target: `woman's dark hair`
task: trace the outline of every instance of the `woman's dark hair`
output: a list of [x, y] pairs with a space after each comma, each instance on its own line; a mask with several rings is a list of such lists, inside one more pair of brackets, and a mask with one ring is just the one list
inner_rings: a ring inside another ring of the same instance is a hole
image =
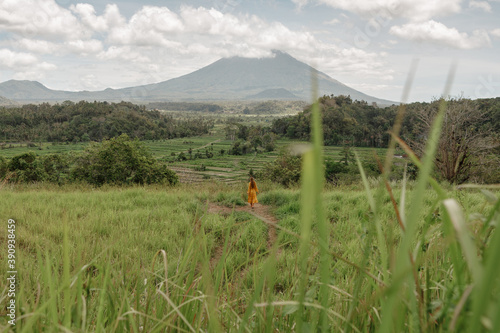
[[250, 188], [256, 188], [256, 183], [253, 177], [250, 177]]

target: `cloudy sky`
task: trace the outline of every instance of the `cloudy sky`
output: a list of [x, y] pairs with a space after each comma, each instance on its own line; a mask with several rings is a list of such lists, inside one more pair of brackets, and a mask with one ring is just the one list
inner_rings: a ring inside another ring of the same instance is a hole
[[448, 70], [453, 61], [459, 63], [451, 95], [475, 98], [500, 96], [500, 0], [240, 0], [183, 1], [135, 0], [98, 1], [94, 0], [0, 0], [0, 82], [15, 79], [37, 80], [53, 90], [101, 90], [109, 87], [118, 88], [163, 81], [189, 73], [226, 56], [269, 57], [273, 49], [281, 50], [356, 89], [376, 97], [399, 101], [412, 59], [419, 59], [414, 85], [409, 97], [410, 101], [429, 101], [442, 93]]

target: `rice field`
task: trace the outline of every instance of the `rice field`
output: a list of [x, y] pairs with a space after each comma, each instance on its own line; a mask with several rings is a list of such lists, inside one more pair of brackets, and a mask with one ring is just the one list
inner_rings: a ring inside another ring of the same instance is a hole
[[[169, 167], [177, 173], [182, 183], [197, 183], [209, 180], [213, 180], [230, 184], [239, 182], [248, 178], [250, 170], [257, 172], [267, 163], [273, 161], [277, 156], [281, 148], [305, 143], [305, 142], [280, 139], [276, 141], [276, 149], [271, 152], [254, 152], [244, 155], [227, 155], [233, 140], [227, 140], [221, 135], [214, 134], [202, 136], [152, 141], [144, 141], [145, 145], [156, 158], [169, 163]], [[40, 155], [55, 153], [79, 152], [85, 149], [85, 143], [71, 144], [56, 144], [42, 143], [40, 148], [30, 148], [25, 145], [14, 145], [15, 148], [11, 148], [0, 150], [0, 155], [8, 158], [28, 151], [32, 151]], [[375, 152], [382, 157], [387, 149], [355, 148], [362, 160], [371, 157]], [[324, 157], [339, 161], [342, 157], [342, 147], [329, 147], [324, 147]], [[189, 160], [178, 161], [177, 157], [182, 151]], [[206, 159], [205, 149], [210, 149], [214, 156]], [[193, 158], [197, 152], [201, 153], [202, 158]], [[188, 153], [191, 148], [193, 160]], [[225, 154], [220, 154], [223, 149]]]

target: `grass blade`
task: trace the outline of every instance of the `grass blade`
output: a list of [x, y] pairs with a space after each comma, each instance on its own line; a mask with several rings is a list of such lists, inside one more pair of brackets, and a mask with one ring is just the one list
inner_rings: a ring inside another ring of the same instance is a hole
[[[415, 286], [412, 278], [411, 267], [411, 263], [409, 259], [410, 250], [415, 238], [416, 232], [419, 225], [419, 216], [422, 209], [425, 196], [425, 191], [428, 185], [440, 136], [443, 120], [446, 109], [446, 100], [442, 99], [440, 104], [438, 113], [431, 128], [425, 151], [422, 167], [417, 179], [417, 184], [412, 199], [412, 203], [409, 214], [407, 218], [407, 228], [403, 236], [400, 247], [397, 254], [393, 284], [390, 289], [392, 292], [387, 297], [387, 299], [382, 309], [382, 323], [380, 332], [386, 332], [399, 331], [400, 327], [394, 327], [395, 318], [403, 315], [395, 305], [402, 299], [399, 293], [405, 281], [410, 287], [409, 293], [410, 298], [414, 299]], [[454, 65], [450, 70], [443, 95], [447, 96], [451, 87], [455, 71]]]
[[482, 274], [482, 268], [476, 255], [477, 251], [467, 231], [467, 228], [465, 222], [465, 218], [461, 209], [458, 203], [455, 199], [446, 199], [443, 203], [445, 213], [445, 217], [453, 227], [457, 238], [460, 244], [474, 282], [478, 284], [481, 280]]

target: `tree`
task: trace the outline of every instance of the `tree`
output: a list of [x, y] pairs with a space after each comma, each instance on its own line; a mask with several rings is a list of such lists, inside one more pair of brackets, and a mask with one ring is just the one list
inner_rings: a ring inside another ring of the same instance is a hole
[[84, 180], [92, 184], [99, 186], [105, 183], [116, 184], [129, 184], [133, 183], [144, 184], [161, 183], [174, 184], [178, 182], [178, 176], [163, 164], [159, 163], [146, 149], [139, 141], [130, 139], [125, 133], [117, 138], [106, 140], [101, 143], [92, 143], [88, 146], [83, 154], [77, 158], [73, 172], [73, 178]]
[[267, 133], [263, 136], [262, 140], [262, 144], [264, 148], [267, 152], [273, 151], [275, 148], [275, 142], [274, 133]]
[[283, 149], [285, 150], [281, 150], [279, 156], [272, 162], [266, 163], [261, 171], [260, 170], [259, 176], [261, 177], [283, 185], [287, 187], [298, 183], [300, 179], [301, 169], [301, 157], [293, 154], [289, 150]]
[[71, 160], [70, 156], [65, 154], [48, 154], [37, 158], [40, 159], [44, 170], [46, 174], [46, 180], [60, 185], [68, 181], [68, 179]]
[[[451, 183], [462, 183], [472, 178], [477, 181], [480, 177], [479, 171], [481, 166], [494, 162], [490, 154], [498, 145], [491, 133], [490, 125], [483, 123], [487, 115], [485, 111], [479, 109], [475, 103], [467, 98], [449, 99], [445, 114], [435, 162], [438, 171], [442, 177]], [[414, 128], [418, 134], [412, 144], [413, 148], [419, 156], [423, 155], [430, 129], [437, 113], [441, 100], [437, 100], [424, 106], [417, 110], [417, 117], [418, 121]]]
[[8, 164], [8, 171], [13, 172], [12, 177], [10, 179], [11, 181], [26, 182], [36, 182], [45, 180], [46, 176], [42, 165], [34, 152], [28, 152], [13, 157]]

